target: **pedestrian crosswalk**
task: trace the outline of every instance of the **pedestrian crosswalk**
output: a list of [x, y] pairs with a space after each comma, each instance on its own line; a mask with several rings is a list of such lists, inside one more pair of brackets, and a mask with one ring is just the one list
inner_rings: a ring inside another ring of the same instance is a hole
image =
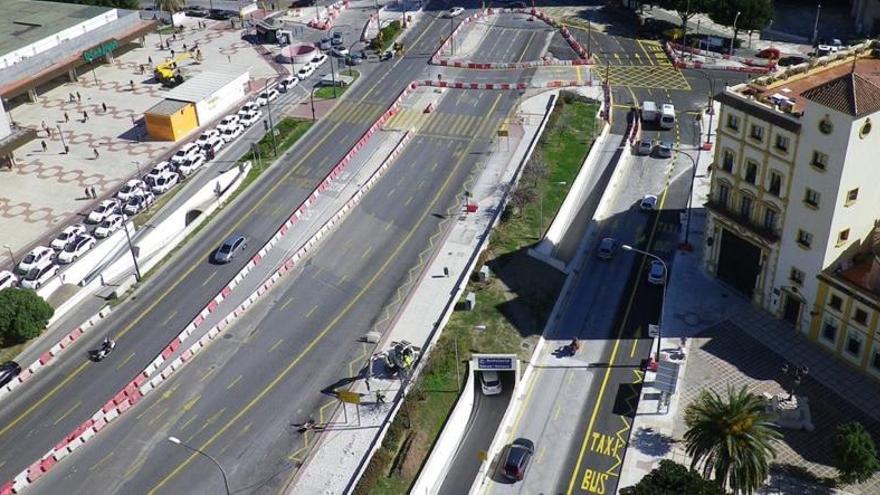
[[342, 122], [365, 125], [374, 122], [387, 108], [387, 104], [383, 104], [343, 100], [338, 102], [331, 112], [326, 115], [326, 120], [333, 122]]
[[422, 135], [455, 138], [471, 138], [484, 139], [490, 137], [496, 132], [498, 124], [497, 119], [485, 116], [476, 116], [441, 112], [427, 113], [417, 110], [410, 110], [406, 109], [398, 113], [385, 125], [385, 129], [410, 130]]

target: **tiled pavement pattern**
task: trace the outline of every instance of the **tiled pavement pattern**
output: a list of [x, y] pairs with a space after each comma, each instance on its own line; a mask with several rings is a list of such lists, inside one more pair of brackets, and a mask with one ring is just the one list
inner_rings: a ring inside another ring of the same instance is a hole
[[[757, 394], [765, 392], [773, 394], [783, 392], [780, 368], [786, 360], [798, 365], [805, 364], [810, 367], [810, 373], [797, 390], [798, 395], [806, 396], [809, 400], [815, 432], [782, 429], [783, 441], [778, 444], [777, 457], [767, 491], [774, 493], [828, 493], [827, 480], [836, 477], [836, 471], [831, 465], [833, 438], [837, 425], [849, 421], [859, 421], [871, 432], [876, 441], [880, 441], [880, 399], [876, 393], [877, 384], [856, 372], [807, 342], [789, 326], [762, 313], [747, 311], [737, 318], [737, 323], [727, 320], [705, 329], [691, 340], [691, 348], [682, 388], [682, 406], [691, 403], [703, 389], [709, 388], [724, 392], [728, 384], [738, 388], [744, 385]], [[866, 495], [880, 493], [880, 475], [863, 484], [843, 487], [847, 492]], [[671, 457], [678, 462], [688, 464], [682, 443], [674, 443]], [[677, 416], [674, 437], [681, 440], [686, 429], [681, 411]], [[770, 349], [785, 349], [784, 356]], [[865, 408], [872, 413], [867, 415], [861, 408]], [[858, 402], [859, 408], [853, 406], [852, 402]]]
[[[94, 71], [82, 71], [77, 83], [63, 82], [54, 87], [41, 89], [37, 102], [17, 105], [10, 112], [11, 118], [21, 125], [39, 130], [37, 139], [19, 148], [15, 153], [17, 165], [12, 171], [0, 171], [0, 230], [3, 244], [9, 244], [19, 257], [32, 244], [38, 242], [76, 217], [77, 213], [87, 212], [95, 201], [85, 199], [84, 188], [94, 186], [99, 196], [110, 196], [124, 180], [149, 167], [174, 148], [171, 142], [149, 141], [141, 121], [143, 112], [159, 101], [166, 90], [154, 81], [149, 66], [143, 74], [140, 67], [149, 63], [148, 56], [154, 64], [171, 55], [169, 50], [160, 50], [159, 34], [147, 35], [145, 45], [119, 54], [112, 64], [98, 65]], [[203, 57], [202, 63], [182, 62], [181, 66], [194, 73], [218, 66], [250, 70], [252, 79], [258, 82], [276, 73], [227, 22], [207, 21], [207, 28], [196, 28], [196, 20], [186, 19], [184, 31], [170, 43], [176, 54], [183, 52], [183, 44], [190, 48], [198, 44]], [[4, 248], [0, 254], [0, 267], [9, 262], [8, 254]], [[65, 143], [70, 149], [69, 155], [62, 154]], [[43, 122], [50, 128], [51, 135], [42, 129]], [[48, 150], [43, 152], [41, 141], [45, 141]]]

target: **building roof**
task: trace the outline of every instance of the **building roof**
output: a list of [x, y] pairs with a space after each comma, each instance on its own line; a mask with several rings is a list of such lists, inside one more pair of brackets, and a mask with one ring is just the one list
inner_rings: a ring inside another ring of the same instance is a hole
[[144, 112], [145, 114], [158, 115], [172, 115], [191, 104], [191, 102], [167, 99], [165, 99], [155, 105]]
[[803, 92], [802, 96], [814, 102], [842, 113], [857, 117], [876, 112], [880, 109], [880, 88], [872, 81], [858, 73], [850, 72], [837, 78]]
[[1, 0], [0, 5], [0, 53], [4, 55], [43, 39], [54, 35], [58, 32], [85, 21], [101, 15], [113, 9], [103, 7], [35, 0]]
[[191, 102], [200, 102], [241, 76], [247, 73], [237, 72], [202, 72], [193, 75], [187, 80], [175, 88], [166, 93], [165, 98], [170, 99]]

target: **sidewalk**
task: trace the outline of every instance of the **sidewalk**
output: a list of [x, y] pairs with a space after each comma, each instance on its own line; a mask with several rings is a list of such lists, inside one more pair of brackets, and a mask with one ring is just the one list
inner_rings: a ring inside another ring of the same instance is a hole
[[[526, 151], [532, 136], [538, 129], [539, 123], [525, 119], [520, 131], [511, 125], [511, 145], [491, 154], [471, 190], [471, 202], [479, 204], [478, 214], [461, 214], [426, 271], [425, 275], [413, 291], [394, 324], [385, 334], [381, 350], [387, 349], [392, 341], [407, 340], [425, 348], [435, 326], [442, 323], [449, 297], [458, 293], [459, 285], [467, 282], [471, 256], [484, 240], [484, 234], [500, 202], [521, 158]], [[372, 378], [368, 387], [364, 381], [359, 381], [352, 387], [352, 391], [364, 394], [364, 403], [370, 404], [360, 409], [360, 425], [339, 426], [322, 432], [317, 447], [313, 450], [287, 493], [343, 493], [354, 486], [348, 486], [359, 474], [378, 443], [374, 442], [400, 399], [380, 404], [376, 403], [376, 390], [382, 390], [389, 398], [400, 390], [400, 381]], [[526, 100], [520, 105], [518, 112], [526, 115], [543, 113], [550, 93], [543, 93]], [[345, 425], [341, 408], [329, 422], [336, 425]], [[357, 414], [351, 406], [347, 416], [353, 421]], [[443, 276], [444, 269], [449, 269], [449, 277]]]

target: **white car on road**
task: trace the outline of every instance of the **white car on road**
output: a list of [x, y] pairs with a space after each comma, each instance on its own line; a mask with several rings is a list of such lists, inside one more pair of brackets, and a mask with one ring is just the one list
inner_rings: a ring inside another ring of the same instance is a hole
[[108, 237], [115, 232], [121, 229], [124, 223], [124, 216], [120, 214], [113, 214], [104, 220], [94, 231], [95, 238], [104, 238]]
[[179, 173], [183, 175], [183, 177], [187, 177], [200, 169], [205, 163], [206, 159], [204, 154], [200, 154], [191, 160], [180, 165], [178, 168]]
[[200, 146], [195, 143], [188, 143], [178, 150], [171, 158], [171, 164], [177, 165], [189, 159], [193, 156], [201, 151]]
[[5, 270], [0, 271], [0, 290], [8, 288], [18, 286], [18, 278], [12, 272]]
[[216, 127], [216, 130], [222, 134], [226, 129], [235, 127], [239, 125], [239, 119], [238, 115], [234, 114], [230, 114], [223, 118], [220, 122]]
[[344, 47], [334, 47], [331, 51], [331, 53], [334, 57], [343, 58], [349, 55], [350, 53], [348, 49]]
[[664, 264], [658, 260], [652, 260], [651, 262], [647, 280], [650, 283], [656, 285], [661, 285], [665, 284], [666, 280], [666, 272]]
[[279, 95], [278, 90], [272, 88], [267, 91], [261, 92], [255, 101], [261, 106], [265, 106], [271, 101], [275, 100]]
[[211, 142], [219, 138], [220, 136], [220, 131], [214, 129], [210, 129], [203, 132], [195, 142], [201, 149], [205, 149], [209, 146]]
[[131, 179], [125, 183], [121, 189], [117, 192], [116, 196], [120, 201], [125, 202], [134, 196], [143, 194], [146, 190], [146, 184], [142, 180], [136, 179]]
[[174, 165], [167, 161], [162, 161], [154, 166], [150, 171], [145, 177], [145, 182], [147, 177], [157, 177], [167, 172], [174, 172]]
[[47, 265], [51, 265], [57, 255], [52, 248], [44, 246], [39, 246], [34, 248], [30, 251], [21, 259], [16, 268], [16, 272], [20, 274], [27, 274], [35, 269], [39, 269]]
[[293, 75], [285, 77], [282, 81], [279, 82], [278, 87], [279, 91], [283, 93], [287, 92], [298, 84], [299, 80], [296, 76]]
[[77, 237], [74, 242], [67, 246], [58, 256], [58, 262], [62, 264], [72, 263], [74, 261], [96, 245], [96, 240], [93, 236], [86, 234]]
[[243, 127], [247, 128], [258, 122], [259, 122], [261, 115], [262, 117], [262, 111], [257, 113], [249, 113], [241, 115], [240, 122]]
[[86, 234], [86, 229], [84, 225], [80, 224], [76, 224], [67, 227], [62, 230], [50, 244], [50, 247], [57, 251], [63, 250], [67, 245], [71, 243], [80, 235]]
[[24, 276], [20, 282], [21, 288], [37, 290], [50, 279], [57, 274], [59, 270], [59, 265], [51, 264], [31, 271]]
[[142, 195], [130, 197], [123, 210], [126, 215], [133, 216], [147, 209], [155, 200], [153, 193], [148, 191]]
[[645, 195], [640, 202], [640, 208], [645, 211], [652, 211], [656, 206], [658, 200], [657, 196], [653, 195]]
[[155, 194], [161, 194], [167, 192], [176, 185], [177, 185], [180, 179], [179, 174], [175, 172], [167, 172], [157, 178], [151, 190]]
[[310, 60], [310, 64], [312, 67], [316, 69], [325, 63], [328, 59], [327, 55], [323, 54], [324, 53], [320, 53]]
[[244, 126], [239, 123], [236, 126], [225, 129], [222, 134], [222, 138], [227, 144], [242, 134], [244, 130]]
[[108, 199], [103, 201], [91, 212], [90, 212], [87, 218], [87, 222], [94, 224], [99, 223], [111, 215], [119, 211], [119, 201], [115, 199]]
[[311, 64], [307, 64], [298, 70], [297, 76], [300, 81], [304, 80], [310, 76], [315, 72], [315, 68]]
[[453, 7], [449, 9], [449, 10], [445, 12], [444, 17], [449, 18], [457, 17], [463, 13], [465, 9], [461, 7]]

